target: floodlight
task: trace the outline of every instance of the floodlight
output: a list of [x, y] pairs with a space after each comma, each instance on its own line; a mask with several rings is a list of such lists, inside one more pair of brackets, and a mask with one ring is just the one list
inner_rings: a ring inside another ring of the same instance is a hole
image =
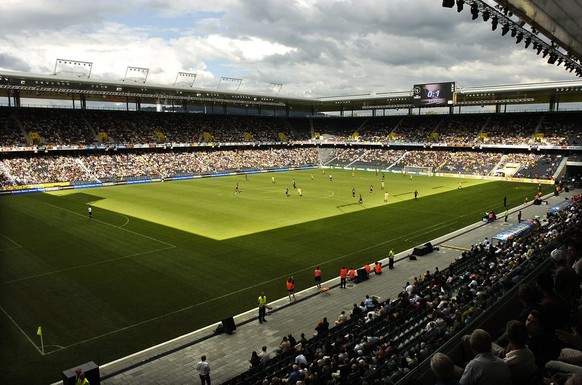
[[505, 36], [509, 31], [509, 26], [508, 24], [504, 24], [502, 28], [502, 36]]
[[523, 33], [520, 32], [518, 35], [517, 33], [516, 44], [518, 44], [522, 41], [524, 36]]
[[551, 54], [547, 62], [549, 64], [555, 64], [556, 60], [557, 60], [557, 56], [553, 54]]
[[479, 9], [477, 5], [475, 3], [471, 5], [471, 8], [472, 20], [476, 20], [478, 18], [479, 14]]
[[528, 48], [531, 43], [532, 39], [531, 36], [528, 36], [525, 40], [525, 48]]
[[493, 31], [495, 31], [497, 29], [498, 25], [498, 18], [495, 16], [493, 16], [491, 20], [492, 26], [491, 24], [492, 30]]
[[457, 8], [457, 12], [459, 12], [459, 13], [463, 11], [464, 4], [464, 0], [457, 0], [456, 2]]
[[442, 1], [442, 5], [443, 7], [452, 8], [455, 4], [455, 0], [444, 0]]
[[483, 21], [485, 22], [489, 20], [489, 16], [490, 16], [488, 11], [486, 10], [482, 12]]

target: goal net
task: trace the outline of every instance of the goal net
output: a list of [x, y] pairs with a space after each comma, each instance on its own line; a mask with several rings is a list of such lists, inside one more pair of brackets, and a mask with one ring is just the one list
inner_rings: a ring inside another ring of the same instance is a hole
[[420, 175], [433, 176], [433, 167], [431, 166], [404, 166], [403, 170], [403, 174], [408, 175]]

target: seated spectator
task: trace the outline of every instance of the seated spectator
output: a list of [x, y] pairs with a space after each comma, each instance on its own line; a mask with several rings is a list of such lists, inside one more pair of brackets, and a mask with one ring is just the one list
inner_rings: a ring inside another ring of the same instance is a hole
[[466, 366], [459, 382], [462, 385], [487, 385], [491, 384], [500, 385], [512, 385], [513, 383], [510, 371], [505, 362], [491, 353], [492, 343], [490, 334], [484, 330], [480, 329], [474, 330], [469, 339], [470, 347], [475, 356]]
[[261, 352], [258, 354], [261, 359], [262, 362], [264, 363], [268, 361], [271, 357], [270, 358], [270, 354], [267, 350], [267, 346], [263, 346]]
[[505, 350], [505, 355], [504, 360], [511, 373], [514, 384], [525, 384], [535, 373], [537, 369], [535, 361], [535, 357], [531, 350], [526, 345], [528, 338], [528, 334], [527, 327], [521, 322], [517, 320], [512, 320], [507, 323], [506, 333], [507, 331], [507, 338], [509, 342]]
[[282, 340], [279, 345], [278, 353], [284, 353], [282, 354], [289, 353], [293, 350], [293, 349], [287, 337], [288, 336], [284, 336]]
[[261, 356], [260, 358], [256, 351], [253, 351], [251, 357], [251, 358], [249, 361], [250, 364], [249, 367], [258, 367], [262, 363]]
[[354, 303], [352, 311], [350, 317], [353, 318], [354, 318], [360, 315], [364, 311], [355, 303]]
[[326, 317], [323, 318], [323, 319], [319, 321], [315, 329], [316, 331], [315, 335], [321, 335], [326, 334], [329, 328], [329, 324]]
[[377, 275], [381, 275], [382, 273], [382, 264], [379, 262], [375, 262], [374, 269], [375, 274]]
[[366, 295], [366, 297], [364, 301], [364, 305], [365, 305], [367, 311], [374, 311], [376, 306], [375, 305], [373, 299], [368, 295]]
[[343, 323], [344, 322], [348, 319], [346, 314], [345, 311], [342, 310], [338, 318], [335, 322], [335, 324], [336, 326]]
[[431, 359], [430, 363], [431, 369], [436, 379], [435, 385], [459, 385], [457, 379], [454, 362], [444, 353], [437, 352]]

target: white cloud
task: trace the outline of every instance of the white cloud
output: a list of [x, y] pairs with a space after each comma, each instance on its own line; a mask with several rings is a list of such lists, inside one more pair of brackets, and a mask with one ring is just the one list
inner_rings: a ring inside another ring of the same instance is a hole
[[0, 5], [0, 69], [48, 74], [53, 72], [56, 58], [84, 60], [94, 62], [92, 78], [121, 79], [128, 65], [149, 68], [148, 83], [171, 84], [179, 71], [197, 72], [196, 86], [214, 87], [221, 76], [244, 78], [242, 91], [261, 88], [271, 82], [284, 83], [282, 94], [315, 96], [407, 90], [417, 82], [454, 80], [466, 86], [574, 79], [573, 75], [555, 66], [549, 65], [531, 49], [526, 50], [515, 45], [513, 38], [491, 31], [490, 24], [480, 20], [472, 21], [468, 7], [460, 14], [453, 9], [442, 8], [440, 0], [343, 0], [215, 0], [175, 0], [170, 2], [159, 0], [102, 1], [96, 2], [73, 0], [5, 0]]

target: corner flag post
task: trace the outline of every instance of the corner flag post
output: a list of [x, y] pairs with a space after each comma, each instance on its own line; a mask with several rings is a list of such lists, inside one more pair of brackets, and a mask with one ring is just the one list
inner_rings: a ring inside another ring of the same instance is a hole
[[41, 344], [41, 351], [44, 356], [44, 348], [43, 337], [42, 330], [41, 326], [39, 326], [37, 331], [37, 335], [40, 336]]

